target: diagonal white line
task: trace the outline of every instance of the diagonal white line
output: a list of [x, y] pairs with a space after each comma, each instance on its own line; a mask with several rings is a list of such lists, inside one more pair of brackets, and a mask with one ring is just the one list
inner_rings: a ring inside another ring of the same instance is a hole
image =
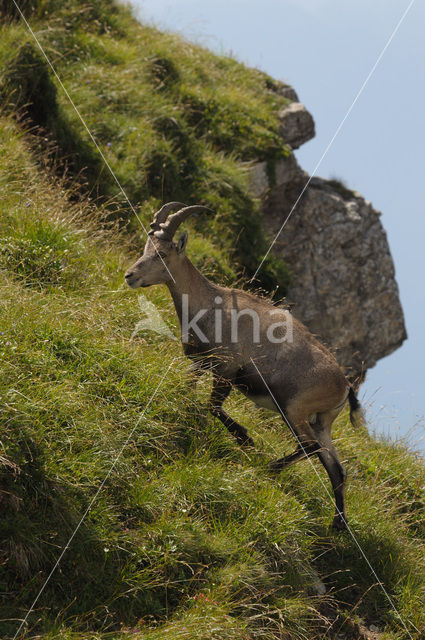
[[404, 20], [411, 8], [415, 0], [411, 0], [409, 4], [394, 29], [367, 76], [356, 95], [351, 105], [336, 130], [315, 167], [311, 175], [304, 186], [291, 209], [270, 245], [266, 253], [263, 257], [258, 267], [250, 281], [251, 282], [255, 279], [264, 262], [269, 254], [277, 239], [289, 220], [310, 183], [339, 133], [373, 74]]
[[[292, 434], [306, 457], [328, 496], [333, 504], [334, 500], [328, 488], [316, 468], [310, 456], [309, 457], [301, 441], [290, 422], [286, 416], [257, 366], [252, 357], [250, 359], [271, 397], [274, 403], [285, 422], [288, 426]], [[342, 519], [347, 529], [374, 577], [382, 590], [408, 635], [413, 640], [413, 637], [410, 632], [397, 609], [393, 601], [362, 548], [356, 537], [346, 521], [344, 514], [339, 511], [338, 507], [336, 507], [339, 515]], [[412, 626], [418, 631], [413, 623], [409, 621]]]
[[173, 359], [147, 403], [143, 411], [129, 435], [125, 441], [113, 462], [108, 472], [98, 488], [69, 539], [64, 547], [50, 573], [43, 584], [40, 590], [22, 621], [13, 638], [15, 640], [23, 627], [48, 583], [55, 572], [81, 525], [91, 509], [98, 496], [116, 465], [121, 455], [131, 439], [137, 427], [140, 423], [163, 382], [175, 361]]
[[[75, 104], [69, 93], [55, 69], [53, 65], [37, 37], [25, 17], [17, 3], [16, 0], [12, 0], [23, 21], [36, 43], [58, 82], [83, 125], [114, 180], [141, 226], [143, 230], [148, 237], [148, 233], [140, 217], [137, 213], [134, 207], [117, 177], [115, 173], [85, 121], [78, 108]], [[155, 246], [153, 245], [157, 253], [170, 276], [175, 283], [175, 280]]]

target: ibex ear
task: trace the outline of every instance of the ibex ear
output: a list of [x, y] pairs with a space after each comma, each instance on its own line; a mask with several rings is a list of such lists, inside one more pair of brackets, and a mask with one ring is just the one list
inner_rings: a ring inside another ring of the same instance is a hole
[[187, 243], [188, 237], [188, 233], [185, 231], [180, 237], [177, 243], [177, 251], [179, 254], [183, 252], [184, 252]]

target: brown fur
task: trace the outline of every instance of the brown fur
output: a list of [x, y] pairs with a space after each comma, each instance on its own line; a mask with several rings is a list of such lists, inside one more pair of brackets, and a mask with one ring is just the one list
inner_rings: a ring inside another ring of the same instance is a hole
[[[266, 300], [241, 290], [220, 287], [206, 279], [193, 265], [185, 255], [186, 233], [175, 243], [161, 231], [156, 234], [155, 229], [160, 227], [153, 220], [151, 232], [142, 255], [126, 274], [126, 280], [130, 287], [143, 287], [164, 283], [169, 287], [181, 325], [182, 321], [182, 295], [188, 295], [189, 315], [192, 319], [201, 308], [208, 310], [197, 325], [209, 341], [203, 344], [193, 331], [183, 346], [186, 355], [193, 361], [191, 370], [198, 375], [205, 369], [213, 370], [213, 386], [210, 408], [213, 414], [220, 419], [241, 444], [254, 444], [245, 429], [227, 415], [222, 406], [234, 384], [250, 398], [281, 413], [298, 440], [298, 447], [294, 453], [273, 463], [270, 467], [276, 471], [306, 456], [317, 454], [329, 475], [335, 495], [336, 511], [333, 526], [339, 529], [346, 528], [344, 497], [346, 472], [339, 461], [331, 439], [331, 425], [344, 405], [350, 388], [333, 355], [299, 322], [286, 311], [279, 309]], [[290, 316], [293, 341], [276, 344], [270, 341], [267, 332], [273, 323]], [[253, 310], [259, 317], [259, 342], [254, 341], [252, 317], [242, 315], [239, 320], [238, 340], [232, 342], [231, 321], [232, 310]], [[215, 335], [215, 311], [218, 307], [222, 312], [222, 340], [217, 342]], [[173, 216], [173, 226], [179, 218], [179, 212]], [[219, 304], [215, 301], [218, 297], [223, 301]]]

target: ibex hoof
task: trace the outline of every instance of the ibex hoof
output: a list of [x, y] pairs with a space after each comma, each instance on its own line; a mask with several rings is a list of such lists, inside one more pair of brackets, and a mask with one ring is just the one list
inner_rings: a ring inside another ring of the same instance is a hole
[[277, 475], [280, 471], [284, 468], [280, 460], [275, 460], [277, 461], [270, 462], [267, 466], [269, 471], [272, 473]]
[[348, 529], [346, 517], [345, 515], [343, 516], [340, 514], [336, 514], [333, 520], [332, 527], [332, 528], [339, 531], [343, 531]]

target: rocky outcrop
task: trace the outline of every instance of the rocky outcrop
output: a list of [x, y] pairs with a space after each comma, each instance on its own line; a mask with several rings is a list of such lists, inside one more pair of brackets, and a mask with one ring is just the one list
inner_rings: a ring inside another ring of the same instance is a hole
[[279, 133], [285, 142], [295, 149], [314, 137], [315, 133], [315, 127], [313, 118], [301, 102], [292, 102], [278, 112], [279, 126]]
[[270, 91], [286, 98], [290, 101], [286, 106], [277, 113], [279, 124], [279, 133], [286, 144], [290, 145], [294, 150], [315, 136], [315, 124], [312, 116], [307, 110], [303, 104], [299, 102], [298, 96], [292, 86], [280, 81], [274, 81], [269, 87]]
[[401, 345], [406, 336], [402, 307], [400, 303], [393, 262], [379, 212], [358, 193], [349, 190], [339, 182], [313, 178], [293, 212], [292, 208], [306, 184], [308, 176], [297, 164], [295, 157], [291, 156], [276, 163], [274, 175], [270, 177], [270, 166], [266, 169], [265, 163], [259, 163], [252, 168], [252, 194], [261, 198], [265, 227], [271, 239], [284, 226], [271, 250], [284, 259], [292, 273], [292, 284], [288, 292], [287, 299], [295, 316], [332, 349], [340, 363], [352, 378], [357, 377], [383, 357], [389, 354]]

